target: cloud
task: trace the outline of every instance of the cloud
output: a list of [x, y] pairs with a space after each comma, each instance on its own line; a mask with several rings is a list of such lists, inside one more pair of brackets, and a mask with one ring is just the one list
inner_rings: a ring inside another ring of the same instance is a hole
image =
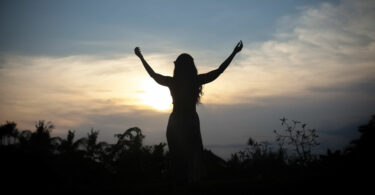
[[318, 95], [309, 93], [309, 88], [335, 88], [335, 86], [352, 86], [356, 83], [373, 82], [375, 71], [375, 25], [372, 21], [375, 16], [373, 9], [375, 5], [374, 1], [342, 1], [338, 5], [323, 3], [316, 7], [304, 7], [298, 16], [290, 17], [285, 17], [280, 20], [279, 28], [275, 34], [274, 39], [264, 42], [251, 44], [245, 48], [239, 61], [235, 62], [233, 66], [229, 67], [227, 76], [216, 85], [225, 85], [227, 90], [232, 83], [227, 80], [240, 80], [240, 87], [235, 88], [230, 94], [250, 94], [253, 98], [244, 96], [238, 102], [252, 102], [254, 98], [287, 94], [302, 95]]
[[310, 90], [314, 93], [338, 93], [351, 94], [349, 93], [356, 94], [356, 93], [363, 94], [369, 94], [367, 95], [375, 94], [375, 79], [368, 79], [367, 81], [365, 77], [363, 80], [358, 81], [350, 83], [341, 84], [337, 84], [333, 86], [319, 86], [311, 87]]

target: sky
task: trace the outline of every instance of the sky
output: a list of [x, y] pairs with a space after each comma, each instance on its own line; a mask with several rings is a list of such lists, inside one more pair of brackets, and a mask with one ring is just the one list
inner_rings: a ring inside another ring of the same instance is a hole
[[203, 86], [202, 104], [197, 106], [204, 146], [227, 160], [231, 154], [243, 148], [250, 137], [260, 141], [274, 141], [273, 130], [282, 130], [280, 118], [284, 117], [308, 123], [308, 127], [317, 129], [321, 145], [315, 150], [341, 149], [358, 136], [357, 126], [366, 123], [375, 110], [375, 22], [375, 2], [370, 0], [351, 1], [347, 0], [324, 1], [316, 0], [254, 1], [87, 1], [41, 1], [12, 1], [0, 0], [0, 124], [8, 120], [17, 122], [19, 129], [34, 129], [35, 122], [39, 120], [51, 121], [56, 126], [52, 135], [65, 137], [68, 130], [75, 130], [77, 137], [86, 136], [90, 129], [100, 130], [99, 140], [114, 142], [114, 135], [134, 126], [141, 128], [146, 137], [145, 144], [154, 144], [166, 141], [166, 128], [172, 105], [168, 88], [159, 86], [150, 78], [133, 52], [136, 46], [140, 47], [146, 59], [156, 72], [171, 76], [173, 72], [173, 62], [181, 52], [193, 55], [199, 73], [204, 73], [218, 67], [229, 55], [238, 41], [243, 40], [244, 47], [224, 73], [212, 83]]

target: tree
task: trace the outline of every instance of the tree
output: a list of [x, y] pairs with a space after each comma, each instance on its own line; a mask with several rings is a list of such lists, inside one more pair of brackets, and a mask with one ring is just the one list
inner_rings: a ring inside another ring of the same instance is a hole
[[[6, 121], [6, 123], [2, 125], [0, 125], [0, 141], [1, 139], [0, 145], [6, 145], [15, 144], [19, 133], [17, 127], [16, 129], [17, 124], [14, 122], [10, 121]], [[13, 143], [11, 143], [11, 139], [13, 138]]]
[[24, 146], [24, 145], [28, 145], [31, 138], [32, 132], [29, 130], [23, 130], [23, 132], [22, 130], [20, 134], [19, 132], [18, 140], [19, 138], [19, 143]]
[[375, 140], [375, 114], [374, 114], [368, 123], [360, 126], [358, 127], [358, 131], [361, 133], [360, 138], [351, 142], [348, 148], [346, 148], [345, 153], [356, 162], [363, 164], [360, 166], [367, 166], [369, 167], [374, 161], [372, 157]]
[[105, 148], [109, 145], [105, 142], [101, 142], [97, 143], [97, 139], [98, 137], [99, 131], [94, 131], [93, 127], [90, 132], [90, 133], [87, 134], [87, 138], [82, 139], [82, 141], [81, 141], [85, 147], [86, 151], [86, 157], [97, 162], [98, 162], [101, 160], [100, 156], [105, 152]]
[[118, 139], [117, 144], [118, 144], [125, 147], [122, 148], [126, 149], [133, 150], [140, 150], [141, 146], [142, 148], [142, 143], [145, 136], [142, 134], [141, 130], [137, 127], [134, 127], [127, 129], [124, 133], [120, 134], [115, 134], [115, 138], [116, 136]]
[[43, 152], [52, 152], [54, 148], [52, 143], [53, 141], [53, 139], [51, 139], [50, 134], [54, 128], [54, 126], [50, 121], [46, 122], [43, 120], [39, 120], [35, 125], [36, 131], [31, 134], [30, 139], [30, 143], [32, 148], [38, 151]]
[[79, 152], [79, 147], [84, 145], [85, 139], [86, 138], [77, 139], [79, 140], [74, 141], [75, 133], [74, 131], [69, 130], [66, 139], [59, 139], [60, 143], [58, 147], [59, 152], [63, 154], [67, 154], [72, 155], [75, 153]]
[[117, 142], [110, 148], [109, 153], [107, 160], [111, 162], [117, 161], [123, 154], [128, 152], [131, 151], [140, 151], [144, 137], [144, 136], [141, 131], [138, 127], [133, 127], [128, 129], [121, 134], [115, 134], [116, 139], [117, 137]]

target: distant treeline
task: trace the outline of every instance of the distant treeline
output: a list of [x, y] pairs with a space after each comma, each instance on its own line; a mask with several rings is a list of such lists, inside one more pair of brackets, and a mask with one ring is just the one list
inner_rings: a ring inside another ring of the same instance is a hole
[[[183, 186], [179, 186], [174, 183], [170, 169], [171, 163], [165, 143], [148, 146], [142, 144], [144, 137], [140, 128], [134, 127], [128, 129], [121, 134], [114, 135], [117, 140], [114, 144], [97, 141], [99, 131], [92, 129], [85, 138], [75, 139], [75, 132], [69, 130], [66, 138], [56, 137], [51, 137], [51, 133], [54, 128], [52, 122], [38, 121], [35, 126], [35, 131], [23, 130], [18, 130], [15, 122], [8, 121], [0, 126], [0, 141], [1, 169], [0, 173], [3, 179], [2, 186], [3, 190], [7, 188], [39, 192], [119, 192], [137, 194], [150, 193], [155, 194], [164, 193], [191, 193], [196, 194], [219, 193], [236, 193], [241, 192], [259, 194], [275, 192], [284, 193], [300, 193], [319, 192], [324, 188], [337, 191], [345, 191], [349, 189], [361, 190], [371, 181], [366, 178], [371, 176], [374, 167], [373, 152], [375, 124], [375, 114], [367, 124], [361, 126], [357, 129], [361, 134], [360, 138], [351, 142], [345, 149], [333, 151], [327, 150], [326, 154], [317, 156], [311, 153], [311, 149], [319, 144], [317, 130], [308, 128], [306, 124], [296, 121], [290, 121], [285, 118], [281, 118], [282, 129], [274, 132], [278, 149], [271, 149], [266, 141], [260, 143], [250, 138], [246, 149], [232, 154], [229, 160], [225, 161], [208, 150], [204, 151], [207, 176], [200, 182]], [[291, 150], [294, 150], [293, 155], [287, 153]]]

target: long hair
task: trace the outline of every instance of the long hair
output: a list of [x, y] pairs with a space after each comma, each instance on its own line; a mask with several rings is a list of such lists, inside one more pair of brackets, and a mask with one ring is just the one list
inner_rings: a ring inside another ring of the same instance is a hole
[[180, 55], [179, 55], [175, 62], [175, 66], [174, 73], [173, 77], [177, 79], [178, 80], [182, 80], [186, 82], [191, 82], [189, 83], [193, 85], [194, 91], [194, 97], [193, 97], [196, 103], [196, 104], [200, 103], [201, 96], [203, 95], [202, 89], [202, 85], [199, 85], [197, 82], [198, 71], [194, 63], [194, 59], [188, 54], [184, 53]]

